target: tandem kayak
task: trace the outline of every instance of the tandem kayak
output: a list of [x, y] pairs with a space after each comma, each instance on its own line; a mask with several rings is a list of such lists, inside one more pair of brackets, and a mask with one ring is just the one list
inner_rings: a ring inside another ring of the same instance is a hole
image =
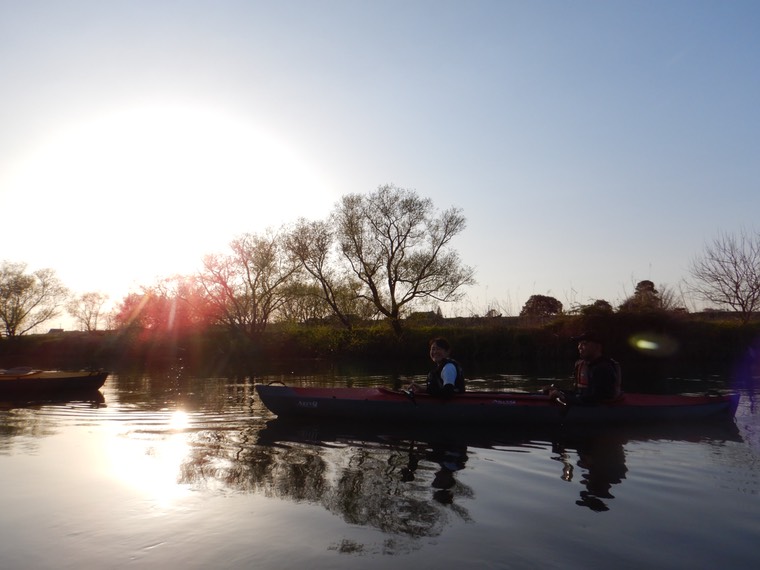
[[62, 396], [69, 393], [76, 392], [96, 391], [103, 386], [109, 374], [105, 371], [73, 371], [39, 370], [24, 367], [11, 369], [0, 369], [0, 397], [27, 398]]
[[615, 402], [589, 406], [565, 406], [543, 394], [503, 392], [467, 392], [445, 400], [422, 393], [415, 394], [381, 387], [359, 388], [323, 388], [257, 384], [255, 388], [264, 405], [280, 418], [327, 419], [381, 422], [441, 423], [482, 424], [573, 424], [648, 423], [668, 421], [690, 421], [733, 418], [739, 402], [739, 394], [724, 395], [713, 392], [700, 396], [678, 395], [626, 394]]

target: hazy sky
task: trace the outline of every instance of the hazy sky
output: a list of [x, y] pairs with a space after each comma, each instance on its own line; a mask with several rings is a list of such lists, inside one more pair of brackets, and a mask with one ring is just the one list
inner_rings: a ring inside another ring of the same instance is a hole
[[491, 306], [516, 315], [530, 294], [550, 294], [568, 306], [601, 298], [618, 304], [642, 278], [673, 287], [688, 276], [688, 263], [717, 232], [759, 227], [760, 207], [760, 1], [379, 1], [161, 1], [0, 1], [0, 211], [4, 228], [0, 260], [28, 263], [30, 270], [50, 266], [74, 292], [103, 291], [117, 298], [166, 274], [194, 272], [206, 253], [225, 251], [233, 236], [328, 213], [339, 196], [392, 183], [431, 198], [438, 208], [461, 207], [469, 226], [453, 245], [476, 270], [477, 283], [459, 313], [483, 313]]

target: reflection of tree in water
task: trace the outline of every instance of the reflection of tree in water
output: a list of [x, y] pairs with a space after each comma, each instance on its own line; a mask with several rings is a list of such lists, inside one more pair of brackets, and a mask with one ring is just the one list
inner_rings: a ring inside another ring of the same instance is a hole
[[399, 451], [391, 449], [354, 447], [343, 448], [347, 458], [345, 465], [333, 465], [339, 470], [331, 489], [322, 502], [332, 512], [340, 516], [348, 523], [374, 527], [386, 533], [402, 534], [413, 537], [432, 536], [440, 534], [443, 522], [440, 511], [414, 486], [410, 486], [402, 479], [398, 465], [404, 460]]
[[[353, 438], [309, 439], [290, 437], [255, 442], [255, 432], [207, 432], [197, 433], [193, 452], [181, 468], [180, 483], [216, 487], [225, 492], [255, 493], [301, 502], [320, 504], [350, 524], [374, 527], [386, 534], [416, 538], [438, 536], [446, 525], [452, 512], [466, 521], [470, 519], [467, 510], [455, 503], [457, 497], [472, 497], [472, 491], [455, 479], [455, 472], [463, 467], [466, 460], [466, 447], [451, 449], [445, 446], [396, 440], [367, 441]], [[386, 551], [392, 542], [383, 546]]]
[[61, 417], [66, 415], [71, 416], [104, 406], [105, 401], [101, 393], [97, 391], [87, 391], [80, 393], [74, 393], [69, 397], [39, 401], [0, 401], [0, 411], [3, 415], [0, 425], [0, 455], [10, 455], [17, 445], [23, 453], [36, 453], [39, 447], [39, 439], [55, 435], [59, 432]]
[[578, 456], [577, 466], [582, 469], [580, 482], [586, 489], [580, 492], [580, 499], [576, 501], [577, 505], [588, 508], [596, 512], [603, 512], [609, 510], [606, 500], [615, 499], [611, 492], [612, 485], [621, 483], [626, 476], [627, 471], [623, 441], [612, 437], [598, 436], [558, 442], [554, 444], [554, 450], [559, 454], [555, 458], [563, 463], [563, 469], [562, 480], [572, 481], [575, 475], [573, 466], [567, 449], [575, 449]]
[[426, 445], [416, 446], [412, 442], [408, 453], [409, 460], [407, 466], [401, 471], [402, 479], [409, 482], [414, 480], [421, 460], [436, 464], [438, 468], [433, 477], [431, 485], [434, 490], [433, 497], [438, 503], [451, 506], [463, 520], [470, 520], [469, 513], [454, 503], [455, 496], [473, 497], [470, 489], [460, 484], [455, 477], [455, 473], [464, 468], [467, 461], [467, 448], [466, 444], [449, 441], [443, 443], [439, 442]]
[[181, 467], [179, 482], [209, 488], [217, 488], [223, 492], [258, 493], [271, 497], [287, 497], [295, 501], [318, 502], [327, 490], [325, 474], [328, 469], [319, 449], [300, 446], [270, 448], [253, 445], [249, 432], [216, 432], [206, 431], [196, 435], [192, 453]]

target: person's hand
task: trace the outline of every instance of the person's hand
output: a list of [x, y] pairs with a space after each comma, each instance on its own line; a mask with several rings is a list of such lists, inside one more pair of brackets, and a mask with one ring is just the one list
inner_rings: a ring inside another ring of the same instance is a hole
[[560, 390], [552, 389], [548, 395], [550, 399], [564, 405], [566, 404], [565, 397], [564, 393]]

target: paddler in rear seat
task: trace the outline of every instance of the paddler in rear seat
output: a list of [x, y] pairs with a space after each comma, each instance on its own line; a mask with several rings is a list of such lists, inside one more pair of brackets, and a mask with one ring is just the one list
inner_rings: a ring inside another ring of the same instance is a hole
[[557, 398], [560, 402], [572, 405], [593, 405], [614, 401], [622, 397], [621, 369], [617, 361], [604, 355], [603, 340], [601, 336], [593, 332], [587, 332], [573, 339], [578, 342], [578, 350], [580, 359], [576, 361], [574, 374], [575, 384], [574, 391], [564, 391], [556, 389], [553, 385], [543, 390], [552, 398]]
[[[461, 366], [454, 360], [450, 358], [451, 347], [446, 339], [439, 337], [431, 340], [429, 344], [429, 354], [435, 366], [428, 375], [425, 388], [428, 394], [446, 398], [465, 391], [465, 381]], [[408, 388], [413, 391], [421, 387], [413, 382]]]

